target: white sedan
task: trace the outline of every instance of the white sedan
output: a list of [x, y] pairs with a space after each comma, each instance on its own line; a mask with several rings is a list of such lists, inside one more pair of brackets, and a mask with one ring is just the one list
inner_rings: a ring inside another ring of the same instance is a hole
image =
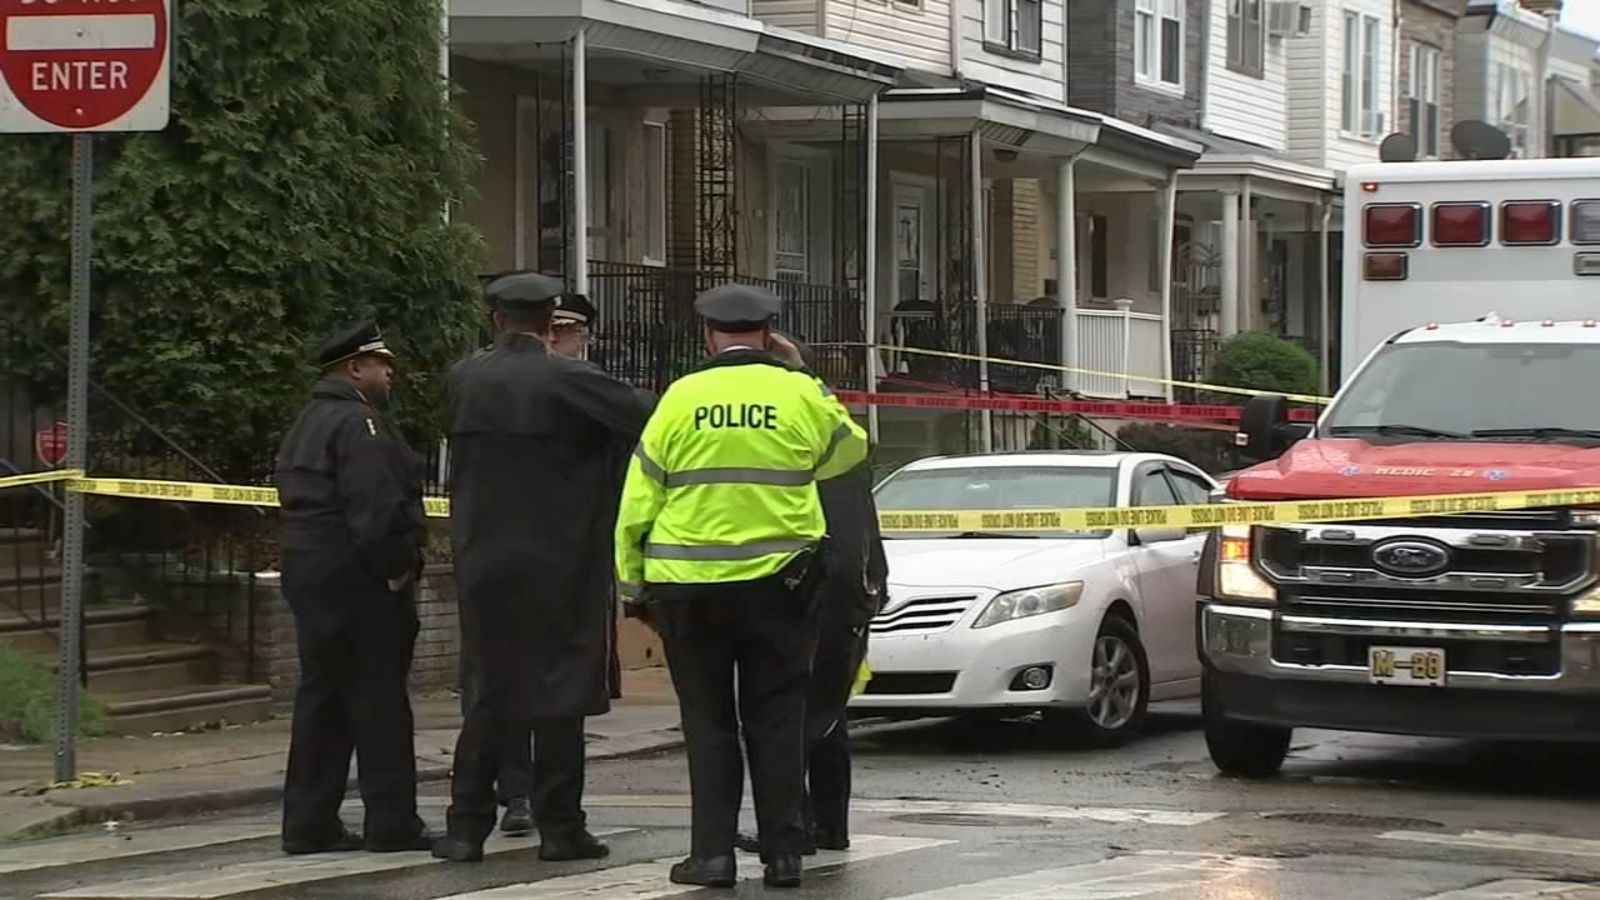
[[[890, 576], [885, 607], [870, 625], [869, 662], [873, 678], [852, 704], [852, 715], [934, 716], [1042, 711], [1046, 721], [1101, 744], [1117, 744], [1137, 732], [1149, 701], [1197, 695], [1201, 670], [1194, 642], [1198, 565], [1205, 533], [1167, 527], [1093, 532], [883, 532]], [[1140, 453], [1030, 452], [923, 459], [905, 466], [881, 482], [874, 493], [879, 511], [1043, 509], [1209, 503], [1217, 483], [1194, 466], [1170, 456]]]

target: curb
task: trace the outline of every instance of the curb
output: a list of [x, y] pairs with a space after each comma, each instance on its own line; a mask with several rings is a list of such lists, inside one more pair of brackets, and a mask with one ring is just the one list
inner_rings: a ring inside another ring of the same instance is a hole
[[[236, 788], [80, 805], [59, 803], [46, 798], [46, 804], [64, 807], [62, 814], [0, 837], [0, 844], [43, 838], [114, 820], [154, 821], [166, 818], [212, 813], [236, 808], [279, 802], [284, 788], [279, 780], [268, 784], [257, 784]], [[649, 734], [661, 736], [658, 740], [613, 751], [602, 750], [585, 757], [588, 763], [634, 758], [672, 751], [684, 746], [681, 729], [669, 729]], [[417, 768], [417, 784], [431, 784], [450, 780], [451, 767], [435, 765]], [[347, 796], [359, 796], [353, 789]]]

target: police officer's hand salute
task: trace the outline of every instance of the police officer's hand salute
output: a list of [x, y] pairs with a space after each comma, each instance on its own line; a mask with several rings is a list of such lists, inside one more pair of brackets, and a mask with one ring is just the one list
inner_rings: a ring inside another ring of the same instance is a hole
[[[277, 478], [282, 511], [283, 591], [295, 617], [300, 664], [285, 790], [282, 835], [284, 851], [293, 854], [364, 848], [377, 852], [427, 849], [432, 842], [416, 812], [413, 719], [406, 686], [418, 625], [413, 592], [427, 525], [422, 500], [421, 463], [375, 408], [388, 396], [393, 354], [370, 322], [334, 336], [316, 354], [323, 376], [314, 386], [311, 399], [283, 441], [277, 460]], [[364, 839], [348, 832], [339, 819], [353, 749], [360, 755], [360, 791], [366, 811]]]
[[823, 384], [777, 359], [770, 326], [781, 302], [768, 291], [728, 284], [698, 297], [694, 308], [706, 319], [706, 342], [712, 358], [698, 370], [677, 381], [663, 394], [630, 464], [616, 531], [617, 576], [634, 615], [644, 609], [661, 634], [680, 705], [693, 785], [691, 856], [673, 867], [670, 878], [681, 885], [733, 886], [736, 876], [733, 852], [743, 781], [740, 732], [748, 746], [766, 884], [796, 887], [801, 881], [804, 711], [825, 525], [815, 482], [851, 470], [866, 457], [866, 436]]

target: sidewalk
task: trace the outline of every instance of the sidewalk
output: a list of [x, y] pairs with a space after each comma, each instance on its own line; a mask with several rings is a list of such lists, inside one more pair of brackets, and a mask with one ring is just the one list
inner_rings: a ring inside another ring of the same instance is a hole
[[[92, 739], [77, 745], [77, 771], [120, 775], [131, 783], [125, 786], [45, 790], [54, 769], [52, 746], [0, 747], [0, 842], [39, 836], [107, 820], [142, 820], [184, 815], [277, 801], [281, 795], [290, 727], [288, 715], [261, 723], [214, 731], [155, 736]], [[587, 720], [588, 759], [604, 760], [678, 748], [682, 743], [676, 699], [664, 668], [625, 670], [623, 696], [608, 715]], [[460, 723], [458, 700], [452, 695], [413, 698], [419, 783], [448, 779], [450, 760]]]

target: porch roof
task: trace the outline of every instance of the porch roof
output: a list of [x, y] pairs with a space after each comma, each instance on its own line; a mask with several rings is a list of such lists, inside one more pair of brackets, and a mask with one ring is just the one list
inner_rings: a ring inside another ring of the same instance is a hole
[[537, 46], [567, 42], [582, 28], [590, 51], [636, 57], [708, 72], [734, 73], [790, 95], [860, 103], [896, 81], [903, 68], [890, 56], [772, 26], [750, 17], [712, 7], [668, 0], [450, 0], [450, 42], [453, 53], [486, 61], [510, 63], [535, 59]]
[[1313, 195], [1334, 193], [1338, 186], [1337, 173], [1295, 162], [1268, 147], [1218, 134], [1212, 131], [1159, 122], [1156, 126], [1158, 131], [1194, 142], [1205, 149], [1191, 171], [1184, 174], [1185, 180], [1192, 182], [1213, 178], [1222, 179], [1252, 178], [1268, 182], [1267, 193], [1272, 193], [1275, 185], [1285, 200], [1305, 200], [1326, 199]]

